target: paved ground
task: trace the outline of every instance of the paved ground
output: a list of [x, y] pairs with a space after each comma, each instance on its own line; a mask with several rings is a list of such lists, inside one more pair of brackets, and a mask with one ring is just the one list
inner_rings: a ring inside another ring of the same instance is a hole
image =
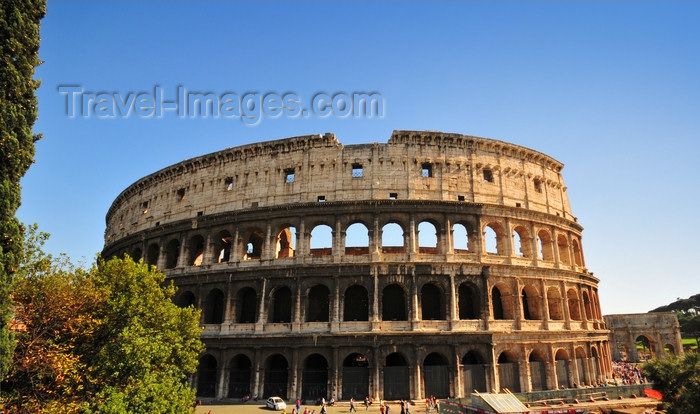
[[[212, 414], [272, 414], [276, 411], [266, 409], [263, 401], [261, 402], [249, 402], [244, 404], [228, 405], [204, 405], [196, 407], [195, 414], [207, 414], [210, 410]], [[345, 413], [349, 413], [349, 404], [345, 403], [341, 403], [341, 405], [331, 407], [327, 407], [328, 414]], [[379, 413], [379, 405], [373, 404], [366, 412], [363, 405], [357, 407], [358, 413]], [[309, 410], [316, 410], [316, 414], [320, 412], [320, 406], [316, 405], [308, 405]], [[395, 404], [392, 408], [392, 413], [399, 413], [398, 404]], [[293, 405], [288, 405], [287, 414], [291, 413]], [[302, 414], [304, 409], [307, 405], [302, 405]]]
[[[562, 409], [565, 408], [583, 407], [588, 408], [591, 413], [612, 412], [612, 411], [630, 413], [651, 413], [655, 412], [654, 408], [659, 401], [646, 398], [641, 398], [635, 399], [628, 398], [621, 400], [601, 401], [594, 403], [567, 404], [563, 407], [561, 406], [547, 407], [531, 407], [531, 410]], [[264, 401], [258, 402], [249, 402], [244, 404], [224, 405], [204, 405], [196, 407], [195, 414], [235, 414], [272, 414], [276, 412], [265, 408]], [[339, 405], [332, 407], [328, 407], [328, 414], [345, 413], [349, 413], [349, 404], [342, 401]], [[358, 413], [379, 413], [379, 404], [373, 404], [366, 412], [363, 405], [358, 405]], [[400, 412], [398, 403], [392, 405], [392, 414], [397, 414]], [[309, 410], [316, 410], [316, 414], [320, 412], [320, 406], [316, 405], [308, 405]], [[425, 411], [420, 409], [421, 407], [414, 406], [412, 411], [417, 414], [421, 414]], [[287, 414], [291, 414], [292, 405], [288, 405]], [[302, 404], [302, 413], [306, 406]]]

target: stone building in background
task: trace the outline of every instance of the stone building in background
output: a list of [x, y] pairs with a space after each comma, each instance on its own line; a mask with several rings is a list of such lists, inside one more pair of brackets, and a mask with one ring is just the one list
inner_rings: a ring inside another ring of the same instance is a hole
[[288, 398], [389, 399], [468, 396], [471, 390], [524, 392], [599, 383], [610, 378], [612, 370], [608, 333], [598, 300], [598, 280], [586, 269], [582, 245], [582, 227], [572, 213], [561, 171], [564, 164], [538, 151], [496, 140], [437, 132], [394, 131], [388, 142], [343, 146], [333, 134], [296, 137], [241, 146], [186, 160], [139, 179], [118, 196], [107, 213], [104, 256], [127, 253], [159, 267], [179, 287], [176, 303], [201, 308], [206, 348], [193, 382], [200, 397], [225, 398], [282, 396]]

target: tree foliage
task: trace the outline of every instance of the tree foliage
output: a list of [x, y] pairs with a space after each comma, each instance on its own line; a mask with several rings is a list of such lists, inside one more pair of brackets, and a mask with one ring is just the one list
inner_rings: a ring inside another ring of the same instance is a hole
[[700, 406], [700, 354], [693, 352], [684, 354], [682, 357], [672, 356], [660, 359], [654, 359], [646, 363], [643, 367], [644, 375], [654, 382], [656, 387], [663, 395], [664, 407], [669, 414], [686, 414], [697, 413]]
[[33, 161], [35, 151], [34, 142], [41, 137], [32, 133], [32, 128], [37, 116], [37, 101], [35, 92], [40, 82], [33, 79], [35, 67], [39, 65], [38, 51], [40, 38], [39, 33], [39, 23], [45, 14], [46, 7], [45, 0], [2, 0], [0, 4], [0, 381], [4, 377], [10, 361], [14, 343], [9, 328], [11, 313], [10, 295], [13, 276], [16, 272], [21, 261], [22, 245], [22, 226], [16, 218], [15, 213], [20, 204], [20, 181]]
[[[175, 292], [173, 284], [164, 284], [164, 275], [142, 263], [136, 263], [128, 257], [106, 261], [100, 259], [88, 270], [73, 267], [68, 261], [44, 255], [38, 248], [27, 248], [27, 258], [18, 278], [14, 295], [15, 302], [17, 347], [9, 375], [3, 385], [3, 406], [11, 412], [24, 413], [136, 413], [184, 413], [190, 411], [195, 400], [194, 391], [186, 384], [187, 375], [196, 372], [197, 357], [204, 347], [200, 341], [199, 312], [192, 308], [178, 308], [171, 300]], [[27, 246], [36, 246], [46, 238], [38, 234]]]

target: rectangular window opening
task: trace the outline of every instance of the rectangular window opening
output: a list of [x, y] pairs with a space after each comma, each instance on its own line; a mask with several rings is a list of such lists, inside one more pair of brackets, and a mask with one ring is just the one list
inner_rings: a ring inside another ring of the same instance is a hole
[[229, 177], [225, 179], [225, 181], [226, 191], [230, 191], [233, 190], [233, 178], [231, 177]]
[[465, 196], [461, 195], [458, 195], [458, 201], [462, 202], [465, 201]]
[[183, 201], [185, 198], [185, 189], [183, 188], [177, 190], [177, 195], [179, 199], [179, 201]]
[[389, 199], [392, 200], [396, 200], [398, 198], [398, 194], [396, 193], [390, 193], [389, 195]]
[[284, 170], [285, 178], [285, 183], [293, 183], [295, 180], [295, 173], [294, 169], [286, 169]]
[[433, 177], [433, 167], [432, 163], [422, 163], [421, 168], [422, 168], [421, 173], [422, 177], [426, 178]]
[[494, 182], [494, 179], [492, 170], [488, 169], [484, 169], [483, 171], [483, 175], [484, 181], [485, 182], [491, 183]]
[[142, 209], [143, 209], [142, 213], [145, 214], [148, 212], [148, 207], [149, 203], [150, 202], [146, 201], [142, 203]]
[[325, 202], [326, 200], [325, 196], [322, 195], [317, 197], [317, 202]]
[[363, 176], [363, 168], [361, 164], [352, 164], [352, 178], [362, 178]]
[[199, 211], [198, 213], [197, 211], [197, 217], [199, 217], [203, 216], [203, 211]]
[[521, 207], [521, 203], [516, 203], [516, 207], [519, 207], [517, 208]]
[[542, 191], [542, 183], [539, 179], [535, 179], [534, 182], [534, 187], [536, 192], [541, 193]]

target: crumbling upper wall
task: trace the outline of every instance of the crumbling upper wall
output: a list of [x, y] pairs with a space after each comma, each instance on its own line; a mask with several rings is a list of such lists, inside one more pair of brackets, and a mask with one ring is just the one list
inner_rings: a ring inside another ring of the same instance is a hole
[[302, 136], [235, 147], [183, 161], [145, 177], [128, 187], [116, 198], [107, 215], [106, 242], [160, 224], [194, 217], [257, 207], [305, 202], [372, 200], [390, 199], [460, 201], [516, 207], [550, 214], [574, 221], [561, 172], [564, 165], [550, 157], [527, 148], [497, 140], [439, 132], [395, 131], [386, 145], [378, 143], [342, 146], [333, 134]]

